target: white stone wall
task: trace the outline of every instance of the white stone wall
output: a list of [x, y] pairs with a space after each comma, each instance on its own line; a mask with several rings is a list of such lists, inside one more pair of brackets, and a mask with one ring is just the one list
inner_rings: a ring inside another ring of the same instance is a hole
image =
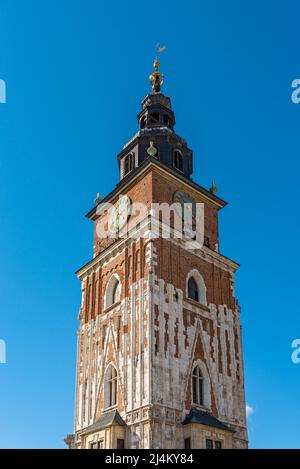
[[[247, 438], [243, 378], [243, 367], [240, 332], [239, 311], [233, 311], [226, 305], [208, 304], [209, 311], [186, 300], [186, 293], [156, 276], [157, 256], [153, 243], [149, 241], [146, 253], [146, 262], [150, 275], [131, 285], [129, 296], [123, 299], [120, 304], [85, 324], [80, 322], [78, 333], [78, 362], [77, 366], [75, 428], [78, 436], [82, 430], [95, 423], [100, 400], [103, 391], [104, 373], [111, 358], [108, 357], [109, 349], [113, 348], [113, 360], [117, 369], [122, 396], [120, 414], [127, 424], [126, 437], [126, 447], [155, 448], [183, 448], [184, 440], [184, 428], [181, 422], [190, 409], [185, 406], [188, 389], [191, 385], [190, 374], [195, 361], [194, 357], [196, 342], [200, 338], [204, 352], [204, 361], [209, 379], [209, 399], [205, 402], [207, 410], [212, 411], [212, 399], [215, 404], [218, 418], [236, 429], [233, 445], [237, 447], [247, 447]], [[117, 333], [112, 320], [118, 314], [128, 331], [121, 338], [121, 348], [117, 351]], [[186, 329], [183, 320], [183, 309], [197, 316], [195, 323], [189, 321]], [[213, 321], [212, 335], [204, 326], [205, 318]], [[234, 347], [234, 330], [238, 332], [238, 355]], [[102, 323], [108, 319], [109, 325], [106, 329], [104, 339]], [[231, 357], [229, 364], [231, 376], [227, 374], [227, 356]], [[219, 354], [221, 354], [223, 370], [219, 370]], [[136, 326], [139, 332], [139, 340], [136, 342]], [[219, 330], [221, 344], [219, 348], [217, 332]], [[167, 346], [165, 350], [165, 336], [166, 332], [168, 336]], [[237, 367], [239, 367], [240, 381], [237, 380]], [[156, 332], [159, 332], [159, 343], [156, 343]], [[176, 350], [175, 338], [179, 344]], [[92, 270], [85, 275], [93, 275]], [[227, 333], [229, 344], [229, 348], [226, 339]], [[103, 340], [105, 345], [102, 352]]]

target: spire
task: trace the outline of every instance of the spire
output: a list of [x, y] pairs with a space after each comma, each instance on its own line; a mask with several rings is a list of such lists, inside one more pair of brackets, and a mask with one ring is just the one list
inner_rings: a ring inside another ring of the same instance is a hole
[[137, 117], [139, 126], [139, 130], [129, 142], [125, 144], [118, 156], [118, 160], [120, 173], [120, 179], [127, 178], [131, 172], [135, 170], [147, 160], [156, 161], [175, 172], [180, 176], [190, 180], [192, 172], [192, 151], [187, 147], [187, 142], [174, 132], [175, 116], [171, 104], [170, 98], [161, 92], [164, 75], [160, 72], [159, 55], [166, 48], [157, 46], [154, 64], [154, 70], [149, 77], [152, 89], [143, 100], [141, 104], [142, 109]]
[[212, 184], [210, 188], [210, 192], [213, 194], [216, 194], [218, 191], [217, 185], [216, 187], [214, 180], [213, 182], [212, 180]]
[[[158, 55], [156, 55], [153, 66], [154, 66], [154, 71], [150, 74], [149, 79], [152, 86], [152, 90], [156, 93], [160, 92], [163, 81], [164, 76], [160, 71], [159, 73], [159, 69], [160, 63], [159, 65]], [[161, 47], [157, 44], [157, 54], [162, 52], [165, 50], [165, 46]]]

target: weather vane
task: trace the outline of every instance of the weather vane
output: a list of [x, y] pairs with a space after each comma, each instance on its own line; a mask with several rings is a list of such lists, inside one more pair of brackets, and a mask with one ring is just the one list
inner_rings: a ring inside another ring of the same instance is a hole
[[159, 67], [158, 54], [164, 51], [167, 48], [164, 46], [159, 46], [159, 43], [156, 47], [157, 54], [154, 61], [154, 71], [150, 74], [149, 79], [152, 86], [152, 90], [155, 92], [160, 92], [161, 87], [163, 83], [163, 81], [164, 75], [160, 72], [159, 71]]

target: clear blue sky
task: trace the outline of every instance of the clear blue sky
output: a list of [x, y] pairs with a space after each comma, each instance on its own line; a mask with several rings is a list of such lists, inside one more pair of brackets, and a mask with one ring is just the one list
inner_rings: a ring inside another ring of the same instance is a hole
[[222, 253], [242, 263], [237, 278], [237, 295], [242, 306], [243, 332], [247, 401], [254, 411], [249, 420], [250, 447], [255, 448], [299, 447], [299, 400], [300, 366], [291, 363], [291, 341], [300, 336], [299, 305], [299, 169], [299, 134], [300, 106], [291, 102], [291, 81], [300, 77], [299, 44], [300, 2], [275, 0], [229, 1], [102, 2], [95, 0], [0, 0], [0, 78], [7, 82], [7, 104], [0, 106], [0, 234], [1, 254], [0, 337], [7, 343], [7, 365], [0, 365], [0, 447], [64, 447], [63, 437], [73, 429], [74, 385], [77, 318], [80, 300], [80, 285], [73, 272], [92, 256], [92, 224], [83, 217], [91, 207], [96, 193], [107, 194], [118, 181], [116, 154], [137, 129], [136, 116], [140, 109], [140, 102], [149, 90], [148, 75], [152, 71], [155, 43], [167, 44], [167, 49], [161, 59], [161, 67], [166, 76], [164, 90], [172, 99], [177, 121], [176, 131], [186, 139], [194, 152], [194, 180], [206, 187], [215, 179], [221, 197], [230, 202], [220, 215]]

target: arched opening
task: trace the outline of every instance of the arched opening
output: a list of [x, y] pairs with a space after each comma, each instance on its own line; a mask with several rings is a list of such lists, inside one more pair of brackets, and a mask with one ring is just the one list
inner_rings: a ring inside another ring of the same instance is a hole
[[207, 305], [207, 300], [206, 295], [207, 289], [204, 280], [202, 276], [197, 269], [192, 269], [188, 274], [186, 280], [186, 297], [195, 301], [203, 305]]
[[116, 282], [113, 288], [112, 295], [112, 304], [114, 304], [119, 301], [119, 296], [120, 296], [119, 294], [120, 286], [119, 282]]
[[188, 281], [188, 298], [193, 300], [197, 302], [199, 302], [199, 292], [197, 283], [194, 277], [190, 277]]
[[108, 307], [112, 306], [120, 301], [121, 287], [120, 281], [116, 275], [113, 275], [109, 281], [106, 289], [105, 298], [105, 309], [110, 308]]
[[105, 375], [104, 396], [104, 398], [105, 408], [115, 406], [117, 403], [117, 387], [118, 379], [117, 372], [116, 368], [112, 365], [109, 365]]
[[192, 378], [192, 385], [193, 399], [193, 403], [199, 405], [203, 405], [204, 403], [204, 389], [203, 382], [204, 384], [204, 379], [199, 366], [197, 366], [193, 369]]
[[140, 122], [140, 125], [141, 129], [145, 128], [147, 123], [147, 116], [143, 116]]
[[183, 159], [182, 155], [180, 151], [176, 150], [174, 153], [174, 167], [178, 170], [182, 172], [183, 172]]
[[124, 175], [126, 175], [133, 170], [135, 166], [135, 162], [134, 155], [135, 154], [131, 153], [130, 154], [126, 156], [124, 163]]

